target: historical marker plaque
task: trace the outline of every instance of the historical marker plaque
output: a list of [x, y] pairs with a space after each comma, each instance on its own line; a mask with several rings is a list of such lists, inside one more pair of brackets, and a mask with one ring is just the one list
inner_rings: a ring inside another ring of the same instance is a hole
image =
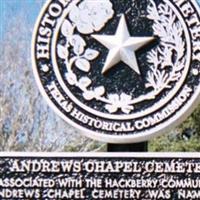
[[200, 14], [199, 7], [195, 0], [97, 0], [93, 1], [87, 0], [55, 0], [46, 2], [37, 23], [33, 39], [33, 49], [32, 54], [34, 65], [34, 73], [42, 93], [53, 108], [62, 118], [79, 129], [89, 137], [107, 142], [120, 143], [126, 143], [144, 141], [159, 133], [163, 132], [183, 120], [192, 110], [198, 101], [200, 89], [199, 85], [200, 53], [199, 49], [200, 43]]
[[75, 154], [40, 154], [42, 153], [31, 156], [27, 154], [19, 154], [16, 156], [7, 154], [0, 157], [0, 199], [68, 199], [72, 200], [79, 199], [87, 200], [102, 199], [108, 200], [119, 199], [137, 199], [141, 200], [158, 199], [168, 199], [172, 200], [185, 199], [200, 199], [200, 158], [192, 154], [185, 154], [184, 156], [179, 154], [147, 154], [119, 154], [115, 155], [111, 154], [90, 154], [84, 155], [83, 153], [74, 155]]
[[[195, 0], [56, 0], [48, 0], [44, 6], [38, 19], [33, 36], [32, 49], [32, 56], [34, 73], [41, 92], [51, 106], [60, 117], [79, 129], [88, 137], [110, 143], [131, 143], [145, 141], [158, 134], [166, 131], [183, 120], [189, 115], [199, 100], [200, 86], [200, 10]], [[160, 199], [180, 200], [187, 199], [200, 199], [200, 158], [198, 154], [183, 154], [123, 153], [110, 154], [106, 153], [72, 153], [5, 153], [0, 153], [0, 199], [22, 200], [31, 199], [54, 199], [86, 200], [103, 199], [107, 200], [122, 199], [137, 199], [141, 200]]]

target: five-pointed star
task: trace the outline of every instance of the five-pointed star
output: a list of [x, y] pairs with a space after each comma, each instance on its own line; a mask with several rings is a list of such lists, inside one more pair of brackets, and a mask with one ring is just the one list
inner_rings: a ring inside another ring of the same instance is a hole
[[151, 41], [154, 40], [154, 37], [132, 37], [130, 36], [124, 14], [122, 15], [115, 35], [93, 35], [91, 36], [109, 49], [109, 52], [103, 68], [102, 73], [106, 72], [115, 65], [121, 61], [122, 61], [130, 67], [136, 72], [140, 75], [140, 72], [137, 61], [135, 51], [136, 51]]

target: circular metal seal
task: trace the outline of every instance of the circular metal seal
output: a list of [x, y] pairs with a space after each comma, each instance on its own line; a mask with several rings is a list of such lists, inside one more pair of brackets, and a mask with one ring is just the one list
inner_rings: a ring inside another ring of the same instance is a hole
[[178, 0], [98, 0], [53, 0], [46, 3], [39, 17], [35, 28], [32, 45], [32, 56], [34, 73], [39, 86], [40, 90], [50, 105], [63, 119], [79, 129], [88, 137], [109, 143], [129, 143], [145, 141], [158, 134], [166, 131], [179, 123], [189, 115], [198, 102], [200, 90], [200, 12], [196, 1]]

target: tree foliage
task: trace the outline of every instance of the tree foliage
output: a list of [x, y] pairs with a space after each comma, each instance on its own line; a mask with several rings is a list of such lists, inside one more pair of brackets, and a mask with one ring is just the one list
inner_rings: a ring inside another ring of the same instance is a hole
[[76, 148], [82, 144], [84, 145], [83, 150], [88, 151], [90, 150], [90, 144], [93, 144], [93, 141], [80, 136], [80, 133], [66, 123], [55, 114], [40, 94], [33, 76], [31, 64], [31, 43], [32, 29], [29, 24], [25, 24], [25, 15], [22, 15], [8, 25], [9, 28], [4, 40], [0, 42], [0, 90], [0, 151], [57, 151], [72, 150], [76, 147], [75, 151], [83, 148]]
[[152, 151], [164, 151], [169, 152], [167, 151], [186, 152], [200, 152], [200, 105], [187, 120], [174, 130], [169, 133], [162, 136], [156, 138], [151, 141], [149, 145], [149, 150]]

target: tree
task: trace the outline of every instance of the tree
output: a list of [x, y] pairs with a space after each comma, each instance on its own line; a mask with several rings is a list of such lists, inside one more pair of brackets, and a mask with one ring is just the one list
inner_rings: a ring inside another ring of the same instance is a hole
[[56, 115], [47, 104], [40, 94], [33, 76], [30, 56], [32, 28], [26, 23], [25, 16], [21, 15], [11, 23], [8, 26], [8, 31], [3, 41], [0, 42], [1, 47], [0, 50], [0, 80], [1, 84], [0, 91], [0, 151], [56, 151], [73, 150], [73, 146], [77, 146], [77, 144], [84, 144], [85, 148], [84, 150], [90, 150], [90, 145], [86, 148], [87, 144], [92, 144], [94, 143], [90, 140], [80, 136], [80, 133], [66, 123], [58, 117]]

